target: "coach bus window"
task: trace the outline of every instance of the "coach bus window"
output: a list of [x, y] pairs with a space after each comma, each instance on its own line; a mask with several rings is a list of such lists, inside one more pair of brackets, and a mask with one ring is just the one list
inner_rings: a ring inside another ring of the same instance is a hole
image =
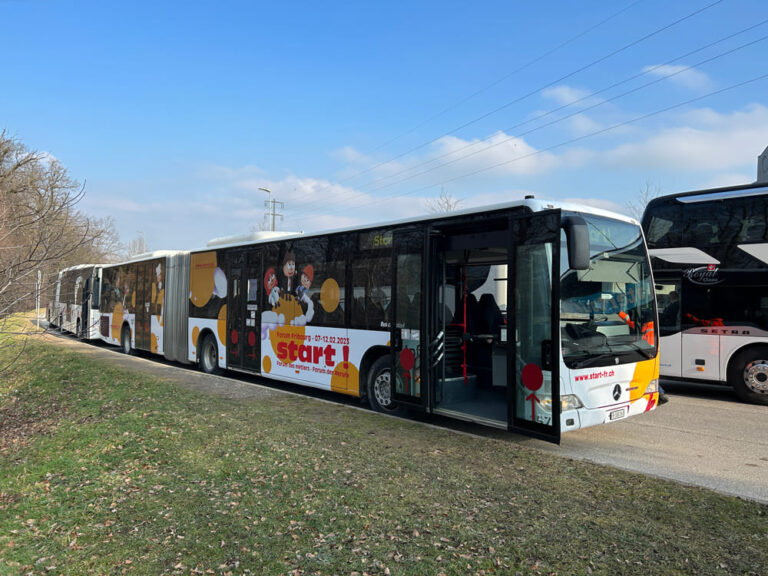
[[683, 213], [682, 205], [669, 205], [657, 207], [647, 226], [646, 240], [649, 248], [672, 246], [679, 245], [681, 238], [680, 232]]

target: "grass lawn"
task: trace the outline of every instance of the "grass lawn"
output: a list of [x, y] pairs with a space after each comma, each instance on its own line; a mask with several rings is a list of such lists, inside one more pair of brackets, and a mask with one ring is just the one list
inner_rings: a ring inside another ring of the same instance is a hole
[[0, 574], [569, 574], [768, 574], [768, 506], [610, 468], [559, 458], [508, 442], [462, 435], [309, 399], [277, 394], [255, 400], [235, 401], [189, 391], [175, 383], [117, 369], [54, 344], [31, 342], [12, 374], [0, 379]]

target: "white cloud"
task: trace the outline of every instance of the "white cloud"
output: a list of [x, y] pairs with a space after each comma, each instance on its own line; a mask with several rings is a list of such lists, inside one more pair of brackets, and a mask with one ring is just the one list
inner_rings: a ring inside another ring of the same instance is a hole
[[768, 132], [768, 107], [756, 104], [729, 114], [722, 114], [709, 110], [696, 110], [682, 117], [684, 125], [659, 131], [645, 140], [621, 145], [604, 153], [602, 157], [605, 164], [615, 168], [637, 167], [681, 171], [731, 171], [736, 168], [740, 169], [756, 159], [765, 146]]
[[42, 151], [38, 155], [39, 159], [43, 164], [52, 165], [59, 162], [58, 158], [49, 152]]
[[351, 164], [358, 164], [370, 162], [370, 157], [362, 153], [353, 147], [349, 146], [345, 146], [345, 147], [332, 151], [331, 156]]
[[753, 173], [720, 173], [709, 179], [703, 186], [703, 188], [715, 188], [740, 185], [747, 183], [754, 182], [756, 177], [756, 167]]
[[479, 171], [510, 175], [527, 175], [540, 173], [553, 168], [556, 162], [553, 154], [535, 149], [524, 140], [500, 131], [483, 140], [465, 140], [452, 136], [447, 136], [440, 139], [434, 145], [435, 156], [451, 155], [440, 161], [444, 163], [459, 159], [451, 167], [448, 173], [458, 172], [465, 174]]
[[604, 128], [604, 126], [588, 116], [584, 114], [576, 114], [569, 119], [570, 129], [577, 135], [587, 135], [598, 131]]
[[713, 83], [709, 76], [699, 70], [680, 65], [657, 65], [643, 67], [643, 72], [651, 76], [666, 77], [669, 81], [693, 91], [704, 91], [712, 88]]
[[560, 85], [545, 89], [542, 92], [542, 96], [547, 99], [551, 100], [562, 106], [567, 106], [579, 101], [585, 100], [590, 97], [590, 92], [582, 89], [564, 85]]

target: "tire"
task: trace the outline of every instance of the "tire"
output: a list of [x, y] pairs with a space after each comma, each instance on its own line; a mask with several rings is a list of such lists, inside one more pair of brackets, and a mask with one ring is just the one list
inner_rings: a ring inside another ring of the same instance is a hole
[[221, 373], [218, 363], [218, 346], [215, 338], [212, 334], [208, 333], [204, 338], [200, 346], [199, 357], [199, 364], [200, 368], [204, 373], [211, 374], [217, 374]]
[[375, 361], [369, 370], [366, 385], [366, 393], [369, 404], [372, 410], [383, 413], [400, 416], [405, 414], [406, 410], [392, 399], [391, 376], [391, 361], [389, 356], [382, 356]]
[[83, 336], [83, 334], [81, 332], [81, 322], [79, 318], [76, 322], [76, 330], [75, 334], [77, 338], [82, 338]]
[[757, 404], [768, 405], [768, 347], [758, 347], [744, 350], [736, 354], [729, 364], [728, 373], [728, 382], [734, 389], [737, 395], [742, 401]]
[[128, 325], [124, 325], [122, 329], [121, 334], [120, 344], [122, 352], [127, 355], [132, 355], [131, 340], [131, 333], [130, 329]]

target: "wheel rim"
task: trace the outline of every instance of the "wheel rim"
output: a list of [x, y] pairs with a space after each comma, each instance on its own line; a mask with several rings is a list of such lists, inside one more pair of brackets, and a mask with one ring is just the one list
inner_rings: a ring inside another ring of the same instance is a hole
[[759, 394], [768, 394], [768, 360], [755, 360], [746, 365], [743, 375], [744, 382], [748, 389]]
[[385, 409], [389, 409], [392, 405], [390, 381], [390, 370], [383, 370], [375, 377], [373, 389], [375, 399], [380, 406]]
[[205, 343], [205, 348], [203, 353], [203, 357], [206, 371], [209, 372], [216, 366], [216, 351], [214, 346], [209, 343]]
[[123, 333], [122, 343], [124, 352], [126, 353], [130, 352], [130, 333], [128, 330], [124, 330]]

